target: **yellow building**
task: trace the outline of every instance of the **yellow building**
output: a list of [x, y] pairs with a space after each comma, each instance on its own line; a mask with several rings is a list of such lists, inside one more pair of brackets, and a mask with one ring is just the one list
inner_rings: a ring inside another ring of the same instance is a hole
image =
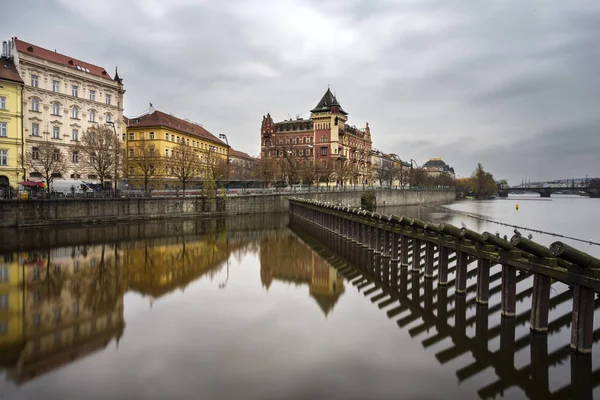
[[18, 255], [14, 254], [0, 255], [0, 365], [9, 364], [17, 358], [24, 344], [24, 329], [23, 310], [24, 304], [23, 281], [23, 268], [20, 267], [18, 261]]
[[[206, 179], [209, 167], [218, 162], [223, 162], [227, 159], [228, 145], [209, 132], [199, 124], [156, 110], [151, 106], [148, 113], [134, 118], [126, 119], [127, 131], [124, 141], [124, 145], [126, 153], [125, 174], [130, 188], [141, 189], [172, 189], [182, 185], [177, 166], [180, 162], [175, 159], [185, 158], [182, 154], [191, 154], [195, 160], [194, 164], [181, 160], [190, 167], [188, 187], [195, 187], [197, 183]], [[149, 186], [145, 188], [145, 181], [150, 181]]]
[[24, 180], [25, 174], [22, 157], [24, 157], [25, 149], [25, 143], [23, 133], [23, 103], [22, 99], [24, 84], [12, 60], [5, 52], [0, 58], [0, 193], [0, 197], [8, 187], [16, 188], [18, 182]]

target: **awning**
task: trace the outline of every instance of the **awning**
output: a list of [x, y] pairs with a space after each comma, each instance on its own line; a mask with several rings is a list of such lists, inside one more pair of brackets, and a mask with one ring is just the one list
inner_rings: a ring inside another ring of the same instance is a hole
[[45, 188], [47, 187], [45, 183], [43, 182], [26, 181], [22, 181], [24, 182], [17, 183], [22, 186], [33, 187], [38, 187]]

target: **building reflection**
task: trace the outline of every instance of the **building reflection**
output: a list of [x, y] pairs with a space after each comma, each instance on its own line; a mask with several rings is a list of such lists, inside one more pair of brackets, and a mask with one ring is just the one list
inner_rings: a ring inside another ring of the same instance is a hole
[[123, 308], [123, 270], [120, 260], [120, 251], [114, 246], [101, 245], [92, 247], [69, 247], [37, 252], [17, 253], [3, 257], [0, 269], [9, 271], [8, 287], [2, 290], [8, 294], [8, 319], [3, 323], [9, 325], [8, 335], [0, 336], [3, 344], [2, 363], [8, 370], [7, 377], [19, 385], [32, 379], [106, 347], [114, 339], [118, 340], [122, 336], [124, 327]]
[[260, 242], [260, 272], [262, 285], [268, 290], [274, 279], [288, 283], [299, 284], [307, 284], [309, 288], [309, 294], [314, 299], [325, 315], [329, 314], [344, 291], [343, 277], [323, 258], [293, 234], [287, 234], [279, 235]]

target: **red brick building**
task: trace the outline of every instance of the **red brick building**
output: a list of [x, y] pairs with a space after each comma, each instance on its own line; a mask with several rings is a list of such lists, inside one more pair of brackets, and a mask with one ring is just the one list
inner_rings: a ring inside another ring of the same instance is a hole
[[263, 117], [261, 128], [261, 158], [304, 160], [326, 166], [341, 166], [346, 165], [356, 171], [352, 179], [358, 183], [365, 183], [369, 175], [370, 154], [372, 145], [369, 124], [362, 129], [348, 124], [348, 114], [342, 107], [332, 92], [328, 89], [316, 106], [311, 110], [309, 119], [297, 118], [275, 123], [269, 113]]

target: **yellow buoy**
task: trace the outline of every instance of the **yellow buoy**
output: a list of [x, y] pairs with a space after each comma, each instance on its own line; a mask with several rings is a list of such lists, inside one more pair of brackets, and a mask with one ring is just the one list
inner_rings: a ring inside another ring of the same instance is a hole
[[517, 203], [515, 207], [517, 211], [518, 209], [519, 211], [519, 206]]

